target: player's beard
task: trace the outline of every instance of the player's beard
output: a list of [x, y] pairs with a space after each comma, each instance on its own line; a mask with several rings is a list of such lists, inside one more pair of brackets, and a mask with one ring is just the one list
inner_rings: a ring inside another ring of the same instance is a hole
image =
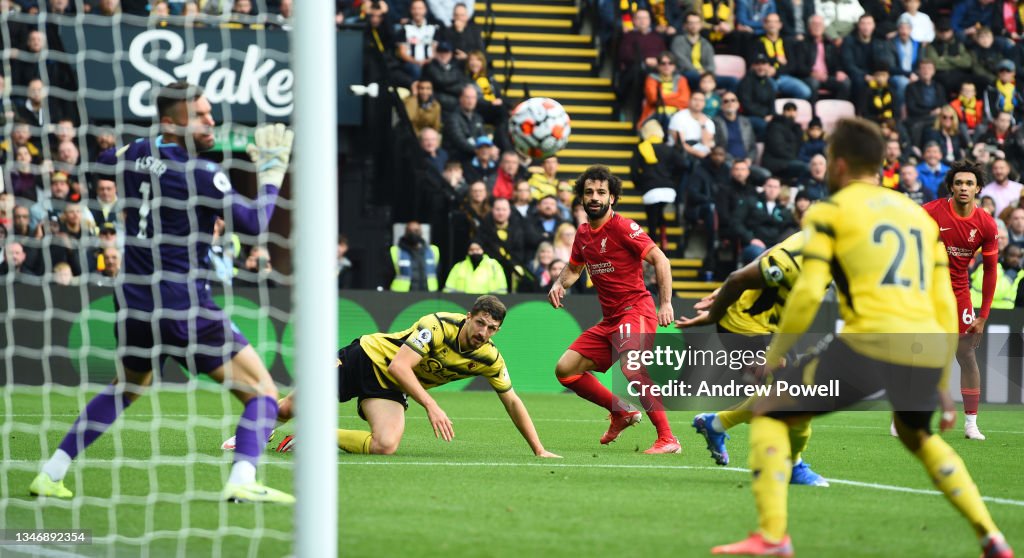
[[601, 204], [596, 210], [590, 205], [584, 206], [586, 212], [590, 220], [597, 220], [603, 218], [607, 214], [610, 209], [610, 203], [606, 204]]

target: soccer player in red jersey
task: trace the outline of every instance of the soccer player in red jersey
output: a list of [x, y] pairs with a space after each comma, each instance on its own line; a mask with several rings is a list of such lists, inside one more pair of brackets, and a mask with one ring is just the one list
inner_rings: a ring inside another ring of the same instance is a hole
[[[981, 389], [980, 371], [975, 356], [975, 348], [979, 345], [992, 302], [997, 279], [997, 226], [990, 215], [976, 206], [976, 197], [985, 181], [982, 167], [965, 161], [953, 163], [945, 178], [945, 184], [952, 197], [928, 202], [923, 207], [938, 224], [941, 238], [947, 249], [952, 287], [957, 301], [957, 316], [961, 335], [956, 355], [961, 371], [961, 390], [966, 418], [965, 438], [984, 441], [985, 437], [977, 428], [977, 415]], [[968, 269], [979, 247], [982, 251], [984, 271], [982, 306], [976, 317], [971, 300]]]
[[[651, 349], [657, 326], [668, 326], [674, 319], [671, 297], [671, 268], [668, 259], [637, 223], [614, 212], [612, 208], [621, 196], [622, 182], [603, 165], [588, 167], [575, 183], [575, 195], [582, 201], [589, 221], [579, 226], [571, 252], [570, 261], [550, 289], [548, 298], [554, 308], [560, 308], [566, 291], [578, 280], [585, 265], [597, 290], [604, 320], [580, 335], [557, 362], [556, 375], [560, 382], [581, 397], [610, 411], [611, 425], [599, 442], [606, 445], [616, 439], [621, 431], [641, 421], [641, 414], [604, 387], [590, 371], [604, 372], [613, 365], [616, 354], [623, 355], [629, 351]], [[645, 454], [680, 453], [681, 447], [672, 432], [659, 397], [644, 394], [640, 398], [659, 436]], [[660, 308], [656, 313], [652, 296], [646, 289], [643, 278], [643, 260], [655, 266], [659, 290]], [[623, 365], [622, 370], [629, 380], [649, 385], [651, 381], [645, 370], [630, 371]]]

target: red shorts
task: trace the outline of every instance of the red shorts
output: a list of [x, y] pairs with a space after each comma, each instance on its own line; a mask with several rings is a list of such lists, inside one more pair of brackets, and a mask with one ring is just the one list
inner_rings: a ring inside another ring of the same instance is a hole
[[960, 335], [964, 335], [973, 323], [975, 318], [973, 304], [971, 300], [970, 291], [959, 292], [953, 291], [957, 302], [957, 319], [959, 327], [959, 331]]
[[595, 371], [604, 372], [614, 364], [616, 357], [632, 350], [650, 350], [653, 346], [654, 337], [657, 327], [657, 320], [655, 316], [631, 312], [627, 312], [616, 316], [605, 319], [585, 331], [572, 343], [569, 348], [595, 363]]

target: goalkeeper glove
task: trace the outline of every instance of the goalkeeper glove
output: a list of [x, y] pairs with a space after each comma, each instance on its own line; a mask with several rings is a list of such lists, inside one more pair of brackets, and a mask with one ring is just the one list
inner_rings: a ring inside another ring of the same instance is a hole
[[283, 125], [279, 123], [264, 126], [257, 129], [254, 135], [254, 143], [247, 144], [246, 151], [256, 166], [260, 184], [271, 184], [280, 188], [287, 170], [294, 137], [294, 133]]

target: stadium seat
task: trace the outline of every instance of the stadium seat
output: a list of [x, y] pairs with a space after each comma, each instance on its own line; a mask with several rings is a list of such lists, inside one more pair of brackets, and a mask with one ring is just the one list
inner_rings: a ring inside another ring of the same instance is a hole
[[783, 108], [786, 103], [791, 102], [797, 106], [797, 111], [796, 122], [800, 124], [802, 128], [806, 128], [815, 113], [810, 102], [802, 99], [794, 98], [778, 98], [775, 102], [775, 113], [780, 114], [783, 112]]
[[714, 54], [715, 70], [716, 75], [733, 77], [737, 79], [742, 79], [746, 74], [746, 62], [742, 57], [733, 55]]
[[826, 135], [831, 133], [837, 121], [842, 118], [855, 116], [855, 108], [852, 102], [842, 100], [830, 99], [824, 99], [817, 102], [815, 106], [815, 112], [822, 122]]

